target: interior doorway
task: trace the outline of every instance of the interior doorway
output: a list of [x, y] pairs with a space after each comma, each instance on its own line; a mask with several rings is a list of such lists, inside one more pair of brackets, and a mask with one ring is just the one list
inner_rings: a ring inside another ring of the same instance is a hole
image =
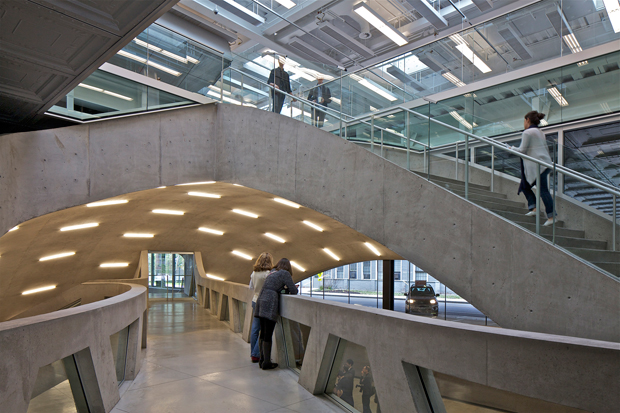
[[148, 257], [149, 277], [149, 299], [174, 300], [192, 300], [195, 296], [194, 259], [193, 252], [173, 252], [149, 251]]

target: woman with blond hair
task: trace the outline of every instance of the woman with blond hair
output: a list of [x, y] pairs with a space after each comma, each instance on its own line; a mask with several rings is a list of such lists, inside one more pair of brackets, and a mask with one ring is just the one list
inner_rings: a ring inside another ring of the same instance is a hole
[[[260, 254], [254, 265], [249, 286], [249, 288], [254, 290], [254, 293], [252, 301], [252, 310], [254, 311], [258, 297], [260, 293], [266, 278], [273, 266], [273, 258], [271, 254], [266, 252]], [[250, 344], [251, 344], [251, 359], [253, 363], [258, 363], [260, 355], [259, 342], [260, 322], [258, 318], [253, 317], [252, 320]]]

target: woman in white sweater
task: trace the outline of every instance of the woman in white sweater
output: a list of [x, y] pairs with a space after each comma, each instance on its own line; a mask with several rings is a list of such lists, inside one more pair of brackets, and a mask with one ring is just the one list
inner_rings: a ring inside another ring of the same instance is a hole
[[[524, 130], [520, 147], [512, 147], [512, 149], [547, 163], [553, 163], [549, 154], [546, 138], [544, 134], [539, 130], [538, 126], [545, 115], [536, 111], [530, 111], [525, 115], [524, 122]], [[536, 181], [538, 174], [538, 164], [531, 161], [522, 159], [522, 177], [518, 192], [519, 193], [523, 192], [527, 200], [529, 212], [525, 215], [532, 216], [536, 216], [536, 196], [531, 187], [536, 185]], [[541, 166], [540, 181], [540, 193], [541, 199], [544, 204], [548, 220], [542, 225], [547, 226], [553, 224], [554, 209], [553, 200], [548, 188], [548, 176], [550, 169]]]
[[[274, 265], [272, 254], [265, 252], [259, 256], [254, 265], [249, 286], [249, 288], [254, 290], [254, 293], [252, 301], [252, 307], [253, 313], [255, 308], [257, 299], [260, 293], [267, 275], [269, 274]], [[260, 353], [259, 344], [260, 322], [259, 318], [252, 317], [251, 336], [250, 345], [251, 343], [251, 358], [252, 362], [256, 363], [259, 361]]]

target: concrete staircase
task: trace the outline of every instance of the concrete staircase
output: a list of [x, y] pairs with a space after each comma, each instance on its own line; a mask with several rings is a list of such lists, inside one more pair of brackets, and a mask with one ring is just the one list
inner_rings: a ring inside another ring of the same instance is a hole
[[[584, 231], [564, 228], [564, 223], [558, 219], [556, 223], [555, 236], [555, 244], [584, 259], [615, 276], [620, 277], [620, 252], [608, 251], [607, 241], [586, 239]], [[469, 183], [469, 200], [474, 203], [499, 215], [532, 232], [536, 231], [536, 216], [524, 216], [528, 212], [525, 200], [521, 202], [508, 200], [505, 194], [491, 192], [489, 187]], [[461, 197], [465, 197], [465, 187], [464, 182], [438, 176], [431, 175], [431, 181], [447, 189]], [[547, 219], [541, 214], [541, 236], [551, 241], [553, 237], [553, 227], [542, 227], [542, 223]]]

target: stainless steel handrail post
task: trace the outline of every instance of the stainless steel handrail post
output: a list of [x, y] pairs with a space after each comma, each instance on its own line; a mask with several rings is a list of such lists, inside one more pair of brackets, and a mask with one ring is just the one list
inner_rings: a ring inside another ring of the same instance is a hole
[[615, 251], [617, 250], [616, 243], [617, 221], [617, 198], [615, 194], [613, 196], [612, 221], [612, 242], [613, 246], [612, 250]]
[[459, 143], [458, 140], [455, 144], [455, 179], [458, 180], [458, 174], [459, 158], [458, 154], [459, 150]]
[[410, 133], [409, 116], [409, 112], [406, 112], [405, 120], [406, 122], [405, 133], [407, 141], [407, 170], [411, 172], [411, 167], [410, 154], [411, 150], [410, 149]]
[[536, 234], [540, 236], [540, 185], [541, 181], [540, 172], [540, 164], [537, 164], [536, 190]]
[[553, 212], [552, 210], [553, 215], [552, 236], [552, 242], [555, 246], [556, 230], [556, 190], [557, 184], [556, 165], [557, 161], [556, 152], [556, 143], [557, 142], [553, 141]]
[[385, 131], [381, 130], [381, 157], [384, 157], [384, 132]]
[[370, 140], [370, 144], [371, 152], [374, 153], [374, 116], [371, 116], [371, 127]]
[[[221, 75], [220, 96], [220, 103], [223, 103], [223, 96], [224, 78], [224, 73], [226, 69], [223, 69]], [[231, 76], [232, 78], [232, 73]]]
[[424, 173], [428, 174], [427, 175], [427, 180], [431, 181], [430, 180], [430, 153], [428, 153], [428, 147], [426, 146], [424, 146], [424, 160], [423, 158], [424, 164]]
[[491, 146], [491, 179], [490, 188], [491, 192], [494, 192], [494, 173], [495, 169], [494, 165], [495, 155], [495, 147], [493, 146]]
[[305, 103], [303, 102], [301, 102], [301, 117], [302, 123], [305, 123]]
[[464, 166], [465, 170], [464, 176], [465, 174], [465, 199], [468, 199], [469, 191], [469, 136], [466, 136], [465, 143], [465, 162]]

